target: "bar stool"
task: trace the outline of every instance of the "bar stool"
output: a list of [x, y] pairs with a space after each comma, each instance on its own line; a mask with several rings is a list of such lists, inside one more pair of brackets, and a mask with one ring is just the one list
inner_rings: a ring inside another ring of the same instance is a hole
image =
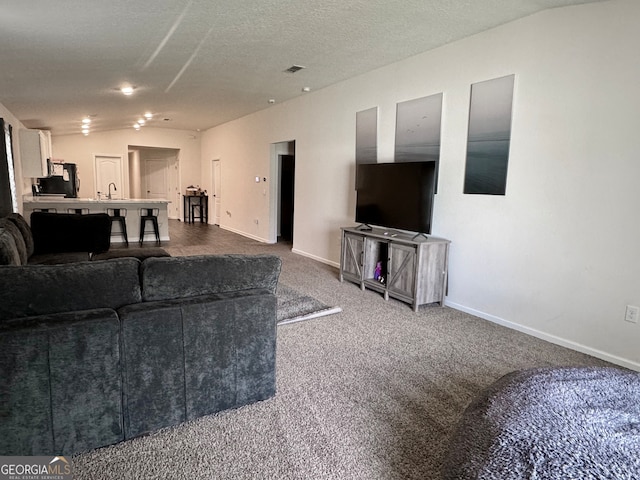
[[76, 214], [80, 215], [89, 214], [89, 209], [87, 208], [68, 208], [68, 213]]
[[142, 245], [144, 237], [144, 232], [147, 221], [151, 221], [155, 234], [157, 244], [160, 245], [161, 244], [159, 230], [158, 220], [159, 208], [140, 208], [140, 234], [139, 243]]
[[[199, 219], [202, 224], [203, 220], [203, 216], [202, 205], [200, 204], [191, 204], [190, 209], [190, 223], [195, 223], [195, 219]], [[198, 212], [198, 214], [195, 213]]]
[[[117, 234], [121, 234], [125, 242], [126, 246], [129, 246], [126, 224], [127, 208], [108, 208], [106, 213], [111, 217], [112, 225], [115, 221], [120, 224], [120, 232], [114, 232]], [[112, 237], [114, 233], [112, 229], [111, 235]]]

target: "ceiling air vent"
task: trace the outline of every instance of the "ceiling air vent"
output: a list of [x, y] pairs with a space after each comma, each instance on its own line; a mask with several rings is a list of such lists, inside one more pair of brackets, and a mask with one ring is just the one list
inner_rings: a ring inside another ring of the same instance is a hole
[[286, 73], [295, 73], [305, 68], [306, 67], [298, 65], [294, 65], [285, 70]]

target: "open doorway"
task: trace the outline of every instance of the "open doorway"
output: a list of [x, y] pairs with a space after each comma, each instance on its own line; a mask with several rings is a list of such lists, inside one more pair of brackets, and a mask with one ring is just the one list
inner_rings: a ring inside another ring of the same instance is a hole
[[271, 175], [276, 181], [272, 182], [271, 197], [271, 242], [280, 242], [293, 243], [294, 238], [295, 174], [295, 141], [287, 141], [271, 144]]
[[179, 189], [179, 149], [136, 146], [129, 146], [129, 189], [131, 198], [154, 199], [166, 199], [170, 201], [168, 205], [168, 218], [179, 219], [181, 214], [181, 193]]
[[278, 238], [278, 242], [282, 241], [292, 243], [293, 239], [293, 233], [295, 185], [295, 155], [279, 155], [280, 173], [280, 190], [279, 194], [280, 216], [280, 230]]

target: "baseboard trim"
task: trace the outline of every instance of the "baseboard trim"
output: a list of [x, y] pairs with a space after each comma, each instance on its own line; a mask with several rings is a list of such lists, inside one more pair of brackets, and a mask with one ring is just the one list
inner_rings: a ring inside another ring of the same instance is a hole
[[324, 264], [332, 266], [336, 268], [340, 268], [340, 267], [339, 263], [330, 261], [321, 257], [293, 248], [291, 252], [305, 257], [310, 258]]
[[[563, 347], [583, 353], [635, 371], [640, 371], [640, 363], [636, 362], [601, 351], [560, 337], [495, 316], [445, 299], [444, 304], [451, 308], [465, 312], [483, 319], [521, 332]], [[340, 266], [338, 262], [333, 262], [323, 258], [295, 248], [291, 252], [309, 258], [334, 267], [339, 268]], [[237, 230], [228, 227], [220, 226], [220, 228], [255, 240], [264, 243], [274, 243], [262, 238]]]
[[445, 300], [445, 305], [454, 309], [462, 311], [486, 320], [521, 332], [549, 342], [558, 345], [586, 354], [635, 371], [640, 371], [640, 363], [634, 362], [624, 358], [613, 355], [554, 335], [549, 334], [539, 330], [524, 326], [484, 312], [473, 309], [457, 303]]
[[220, 225], [219, 224], [219, 228], [232, 232], [237, 234], [257, 241], [263, 243], [272, 244], [275, 242], [271, 242], [266, 239], [238, 230], [228, 227]]

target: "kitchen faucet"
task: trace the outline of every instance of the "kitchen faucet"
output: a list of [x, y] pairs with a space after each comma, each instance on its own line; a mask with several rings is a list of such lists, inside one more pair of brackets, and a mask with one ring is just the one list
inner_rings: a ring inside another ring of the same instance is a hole
[[117, 191], [117, 189], [115, 183], [111, 182], [108, 186], [109, 193], [108, 194], [108, 199], [110, 200], [112, 199], [111, 186], [112, 184], [113, 186], [113, 190], [116, 191]]

